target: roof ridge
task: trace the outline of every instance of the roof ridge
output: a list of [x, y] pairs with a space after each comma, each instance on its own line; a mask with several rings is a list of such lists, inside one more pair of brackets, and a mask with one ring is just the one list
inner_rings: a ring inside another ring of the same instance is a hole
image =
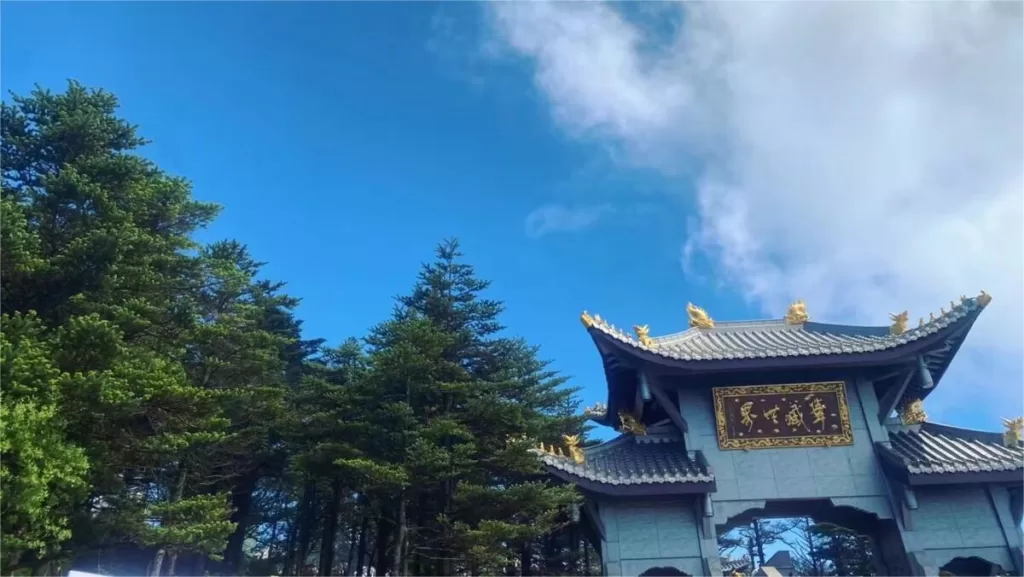
[[[834, 355], [879, 352], [905, 345], [941, 331], [966, 319], [969, 323], [987, 303], [988, 295], [983, 293], [980, 297], [965, 298], [948, 311], [928, 322], [894, 335], [888, 327], [831, 324], [807, 321], [799, 324], [791, 325], [780, 319], [757, 321], [724, 321], [711, 328], [692, 327], [684, 331], [658, 337], [650, 337], [647, 325], [634, 327], [636, 337], [609, 323], [598, 315], [583, 314], [583, 323], [591, 330], [607, 336], [614, 340], [666, 358], [685, 361], [733, 360], [780, 357]], [[741, 346], [729, 335], [747, 335], [752, 337]]]
[[971, 429], [940, 423], [926, 421], [920, 425], [922, 430], [930, 434], [943, 434], [955, 436], [968, 440], [972, 440], [984, 442], [997, 442], [1001, 443], [1003, 436], [1001, 432], [986, 431], [975, 429]]

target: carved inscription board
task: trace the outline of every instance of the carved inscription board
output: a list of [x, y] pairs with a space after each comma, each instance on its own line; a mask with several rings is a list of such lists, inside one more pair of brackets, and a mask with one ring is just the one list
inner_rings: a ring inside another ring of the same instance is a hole
[[853, 445], [853, 437], [844, 382], [839, 382], [723, 387], [713, 388], [713, 394], [719, 447], [724, 450], [743, 449]]

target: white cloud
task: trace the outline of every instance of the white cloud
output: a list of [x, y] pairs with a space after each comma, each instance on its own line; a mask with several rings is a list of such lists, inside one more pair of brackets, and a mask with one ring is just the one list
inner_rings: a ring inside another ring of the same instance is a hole
[[611, 207], [605, 205], [569, 207], [554, 204], [541, 207], [531, 212], [526, 219], [526, 234], [532, 238], [539, 238], [548, 234], [559, 232], [575, 232], [583, 230], [596, 224], [603, 215], [610, 211]]
[[[490, 3], [487, 18], [492, 34], [533, 65], [536, 88], [548, 99], [553, 119], [571, 135], [601, 141], [623, 153], [628, 165], [675, 174], [683, 167], [696, 170], [699, 221], [683, 254], [701, 250], [715, 262], [719, 277], [777, 315], [789, 300], [800, 296], [829, 320], [882, 323], [887, 312], [909, 308], [913, 317], [926, 316], [962, 293], [975, 294], [982, 287], [996, 297], [969, 339], [970, 348], [992, 350], [1019, 367], [1024, 336], [1024, 41], [1021, 3], [728, 2], [676, 5], [679, 25], [664, 42], [665, 29], [649, 29], [650, 19], [630, 18], [606, 3]], [[999, 390], [1020, 400], [1020, 371], [1012, 370], [1017, 382], [1003, 383]]]

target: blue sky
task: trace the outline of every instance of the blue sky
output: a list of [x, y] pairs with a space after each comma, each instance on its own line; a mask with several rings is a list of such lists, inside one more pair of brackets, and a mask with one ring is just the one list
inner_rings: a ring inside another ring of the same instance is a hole
[[[300, 6], [268, 3], [16, 3], [3, 5], [2, 67], [4, 91], [27, 92], [36, 83], [59, 91], [69, 77], [119, 95], [124, 115], [154, 142], [144, 151], [167, 171], [191, 178], [197, 198], [223, 204], [223, 213], [203, 239], [238, 238], [266, 265], [266, 276], [288, 282], [288, 290], [303, 299], [299, 312], [308, 334], [339, 342], [388, 317], [393, 297], [410, 289], [420, 263], [431, 258], [434, 245], [449, 235], [461, 239], [466, 256], [484, 278], [493, 280], [492, 295], [507, 302], [506, 325], [534, 343], [585, 391], [586, 403], [602, 400], [604, 385], [599, 357], [577, 318], [585, 307], [623, 324], [646, 323], [666, 333], [685, 328], [685, 301], [711, 302], [726, 316], [747, 317], [742, 302], [688, 283], [680, 268], [678, 246], [685, 239], [675, 219], [657, 217], [657, 179], [640, 175], [639, 185], [653, 190], [649, 211], [603, 216], [612, 221], [600, 230], [528, 235], [528, 215], [566, 196], [601, 194], [601, 189], [637, 185], [605, 168], [591, 147], [561, 137], [530, 90], [528, 78], [505, 80], [502, 91], [476, 88], [429, 45], [435, 36], [435, 4], [311, 3]], [[41, 44], [30, 22], [47, 21], [51, 39]]]
[[[288, 282], [288, 290], [303, 300], [299, 313], [309, 334], [335, 343], [364, 331], [388, 316], [394, 295], [405, 292], [439, 240], [455, 236], [482, 277], [494, 280], [491, 296], [506, 301], [509, 329], [542, 346], [542, 354], [584, 388], [584, 402], [603, 400], [604, 379], [596, 351], [577, 319], [584, 307], [624, 326], [649, 324], [656, 335], [685, 329], [685, 303], [692, 300], [722, 320], [780, 316], [786, 301], [806, 297], [812, 314], [823, 320], [886, 323], [888, 313], [919, 303], [918, 317], [980, 287], [1013, 303], [1019, 247], [992, 257], [991, 247], [966, 254], [944, 254], [941, 241], [964, 217], [942, 213], [924, 222], [880, 221], [890, 204], [866, 214], [860, 207], [897, 203], [899, 206], [933, 206], [927, 182], [881, 170], [862, 190], [917, 190], [890, 198], [797, 196], [798, 182], [845, 184], [873, 160], [829, 148], [835, 140], [814, 135], [796, 141], [799, 127], [827, 125], [814, 117], [794, 117], [783, 129], [767, 126], [771, 147], [762, 135], [741, 132], [721, 118], [762, 126], [753, 115], [758, 106], [741, 108], [743, 83], [730, 80], [730, 99], [719, 99], [696, 113], [665, 96], [716, 95], [717, 85], [665, 83], [672, 62], [656, 53], [677, 47], [657, 7], [622, 14], [604, 6], [529, 7], [469, 3], [3, 3], [1, 53], [3, 91], [28, 92], [34, 83], [60, 90], [69, 77], [120, 96], [123, 114], [154, 142], [144, 152], [166, 170], [190, 178], [198, 198], [223, 204], [224, 213], [202, 239], [239, 238], [266, 266], [267, 277]], [[996, 430], [998, 412], [991, 402], [1020, 403], [1020, 358], [988, 343], [1015, 343], [1018, 324], [980, 324], [979, 350], [946, 380], [983, 380], [988, 405], [952, 409], [971, 394], [963, 385], [935, 408], [945, 421]], [[1004, 196], [975, 198], [974, 214], [1013, 214]], [[916, 240], [870, 245], [890, 226], [921, 231]], [[794, 158], [822, 151], [831, 153], [807, 166], [838, 165], [831, 174], [797, 167]], [[968, 220], [983, 246], [1001, 222]], [[860, 135], [866, 150], [903, 134]], [[979, 273], [964, 262], [1011, 267], [993, 276]], [[638, 42], [636, 31], [660, 21], [649, 42]], [[738, 193], [714, 194], [724, 186], [713, 178], [726, 174]], [[1002, 184], [1007, 178], [1002, 164], [985, 168]], [[744, 196], [756, 174], [764, 190]], [[943, 148], [918, 164], [945, 160]], [[818, 109], [794, 103], [805, 116]], [[728, 101], [735, 107], [722, 111], [715, 102]], [[592, 28], [573, 28], [572, 22], [589, 22]]]

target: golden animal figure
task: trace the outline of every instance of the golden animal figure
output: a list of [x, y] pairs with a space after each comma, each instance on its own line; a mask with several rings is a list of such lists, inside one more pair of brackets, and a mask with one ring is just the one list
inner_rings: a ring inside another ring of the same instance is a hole
[[789, 306], [785, 318], [786, 324], [793, 325], [801, 324], [808, 321], [809, 317], [806, 310], [806, 304], [801, 300], [797, 300]]
[[714, 321], [705, 310], [690, 303], [688, 303], [686, 308], [689, 320], [689, 326], [698, 328], [709, 329], [714, 327]]
[[897, 314], [890, 314], [890, 319], [892, 323], [889, 330], [890, 334], [896, 336], [904, 334], [907, 330], [907, 326], [909, 319], [909, 315], [908, 311], [904, 311]]
[[570, 458], [577, 464], [581, 464], [584, 462], [585, 458], [583, 451], [580, 447], [579, 435], [564, 435], [563, 439], [568, 449]]
[[621, 425], [619, 430], [623, 433], [631, 433], [638, 436], [646, 435], [646, 426], [638, 420], [631, 414], [621, 409], [618, 413]]
[[1024, 417], [1019, 417], [1015, 419], [1003, 419], [1003, 423], [1006, 429], [1003, 434], [1004, 445], [1011, 448], [1014, 448], [1019, 446], [1022, 440], [1022, 429], [1024, 429]]
[[640, 345], [647, 348], [654, 348], [654, 341], [649, 335], [649, 325], [634, 325], [633, 329], [637, 337], [637, 339]]
[[991, 295], [987, 294], [983, 289], [977, 298], [977, 302], [980, 306], [985, 307], [990, 303], [992, 299]]
[[919, 399], [915, 399], [907, 402], [901, 409], [898, 416], [900, 421], [903, 425], [914, 425], [924, 423], [927, 419], [927, 415], [923, 409], [923, 402]]

